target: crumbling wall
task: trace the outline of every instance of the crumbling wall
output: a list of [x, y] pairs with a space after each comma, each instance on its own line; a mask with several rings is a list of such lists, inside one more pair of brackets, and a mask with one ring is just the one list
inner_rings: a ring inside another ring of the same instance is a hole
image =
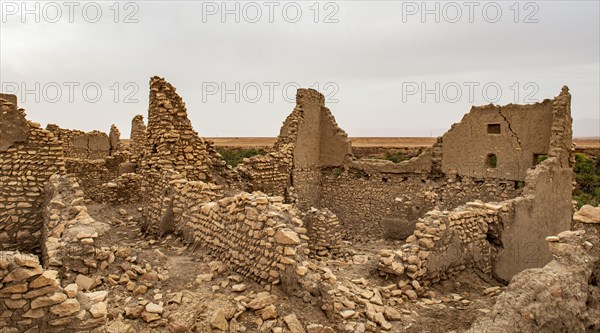
[[280, 275], [287, 270], [294, 272], [299, 259], [308, 253], [306, 230], [291, 206], [282, 204], [283, 198], [266, 196], [258, 192], [253, 194], [242, 192], [232, 197], [227, 197], [209, 203], [199, 204], [194, 200], [186, 200], [182, 197], [178, 207], [182, 208], [182, 217], [176, 225], [176, 229], [182, 233], [185, 239], [210, 251], [213, 255], [227, 263], [232, 269], [240, 274], [260, 282], [280, 283]]
[[382, 252], [379, 264], [379, 270], [387, 274], [398, 275], [406, 284], [410, 284], [414, 280], [426, 286], [457, 274], [468, 268], [472, 268], [487, 274], [492, 275], [495, 261], [498, 250], [494, 241], [498, 236], [498, 231], [502, 222], [502, 216], [508, 208], [501, 205], [477, 202], [471, 202], [464, 206], [460, 206], [451, 211], [442, 211], [434, 210], [429, 212], [416, 223], [416, 230], [397, 251], [387, 250]]
[[164, 188], [159, 186], [160, 182], [164, 179], [163, 175], [167, 172], [173, 171], [179, 174], [188, 181], [202, 181], [226, 184], [234, 178], [233, 172], [227, 168], [225, 161], [221, 159], [212, 145], [194, 131], [188, 118], [185, 104], [172, 85], [158, 77], [152, 77], [150, 81], [150, 98], [148, 116], [148, 124], [143, 157], [141, 162], [140, 173], [143, 177], [141, 189], [144, 200], [144, 208], [143, 212], [144, 226], [151, 227], [162, 222], [154, 219], [162, 215], [153, 212], [157, 205], [162, 205], [161, 200], [165, 197]]
[[314, 256], [329, 257], [335, 257], [341, 254], [343, 246], [342, 237], [342, 227], [336, 215], [326, 208], [321, 210], [313, 208], [306, 213], [302, 214], [302, 220], [304, 221], [306, 226], [309, 246], [311, 252], [310, 254]]
[[[0, 99], [1, 112], [0, 117], [0, 250], [19, 250], [32, 253], [39, 252], [41, 244], [42, 212], [44, 201], [43, 188], [49, 177], [55, 173], [64, 172], [63, 154], [60, 141], [50, 132], [40, 128], [39, 124], [26, 120], [24, 109], [17, 109], [17, 105], [4, 99]], [[17, 97], [9, 99], [15, 101]]]
[[524, 270], [513, 277], [506, 291], [499, 295], [494, 306], [489, 313], [476, 321], [467, 332], [505, 332], [509, 333], [524, 332], [597, 332], [600, 326], [600, 290], [598, 283], [600, 260], [600, 245], [597, 232], [589, 230], [565, 231], [546, 240], [549, 250], [553, 255], [553, 260], [543, 267]]
[[271, 195], [281, 196], [287, 198], [288, 196], [288, 190], [291, 185], [292, 160], [291, 155], [292, 148], [288, 146], [287, 150], [272, 152], [264, 156], [258, 155], [245, 160], [235, 168], [240, 176], [242, 182], [249, 191], [261, 191]]
[[224, 197], [222, 186], [211, 183], [205, 183], [201, 181], [189, 181], [178, 172], [171, 170], [167, 170], [161, 176], [158, 182], [152, 184], [153, 188], [149, 189], [154, 193], [158, 193], [156, 197], [151, 198], [147, 202], [147, 206], [145, 207], [146, 217], [141, 228], [147, 232], [162, 235], [176, 231], [175, 227], [182, 214], [182, 204], [187, 200], [193, 201], [197, 205]]
[[102, 203], [108, 203], [114, 205], [134, 204], [141, 202], [142, 198], [141, 193], [142, 176], [134, 173], [124, 173], [106, 183], [100, 184], [101, 187], [94, 197], [95, 200]]
[[140, 163], [144, 155], [144, 150], [146, 146], [146, 126], [143, 120], [143, 115], [136, 115], [132, 120], [130, 137], [129, 150], [131, 154], [131, 161], [136, 164]]
[[121, 134], [119, 130], [116, 125], [113, 124], [108, 135], [109, 139], [111, 155], [118, 151], [124, 150], [123, 149], [123, 145], [120, 139]]
[[111, 144], [108, 134], [98, 131], [92, 131], [87, 133], [79, 130], [74, 130], [64, 129], [54, 124], [48, 124], [46, 128], [47, 130], [52, 132], [62, 143], [65, 157], [71, 158], [88, 159], [100, 159], [105, 158], [111, 154]]
[[[549, 141], [548, 158], [533, 168], [528, 169], [522, 194], [516, 198], [500, 202], [502, 213], [500, 219], [482, 215], [477, 220], [484, 221], [479, 228], [468, 228], [467, 239], [474, 239], [482, 235], [481, 230], [484, 230], [481, 242], [474, 247], [484, 251], [471, 251], [469, 255], [463, 251], [448, 251], [447, 243], [427, 242], [436, 251], [443, 253], [437, 257], [441, 266], [427, 267], [423, 274], [410, 271], [409, 278], [418, 278], [423, 275], [434, 281], [439, 278], [437, 272], [451, 274], [456, 272], [455, 262], [461, 270], [466, 266], [465, 262], [477, 262], [471, 259], [473, 255], [485, 259], [485, 267], [478, 264], [473, 267], [507, 281], [515, 274], [527, 268], [542, 266], [553, 258], [544, 246], [546, 236], [571, 228], [571, 198], [573, 175], [570, 153], [572, 145], [571, 141], [570, 94], [565, 86], [560, 95], [552, 101], [551, 126], [552, 135]], [[400, 276], [407, 267], [399, 264], [394, 258], [406, 263], [411, 252], [416, 252], [422, 241], [419, 237], [423, 224], [417, 223], [417, 231], [405, 241], [411, 246], [393, 255], [388, 252], [382, 264], [383, 270], [389, 273], [397, 272]], [[426, 214], [435, 216], [434, 220], [426, 224], [437, 226], [438, 223], [445, 224], [443, 216], [434, 211]], [[456, 258], [448, 257], [448, 253], [463, 253]], [[427, 234], [435, 234], [437, 228], [432, 228]], [[465, 248], [457, 245], [455, 249]], [[441, 202], [452, 202], [446, 199]]]
[[293, 159], [292, 182], [298, 198], [298, 205], [303, 210], [313, 207], [320, 207], [321, 193], [321, 167], [340, 166], [351, 152], [351, 146], [346, 133], [338, 126], [330, 112], [325, 106], [323, 95], [312, 89], [298, 89], [296, 97], [296, 106], [284, 127], [291, 132], [287, 139], [294, 143]]
[[[75, 331], [75, 329], [90, 329], [105, 321], [106, 317], [89, 319], [90, 315], [77, 298], [84, 293], [79, 293], [75, 284], [62, 287], [57, 271], [42, 268], [38, 257], [34, 255], [9, 251], [0, 251], [0, 278], [2, 282], [0, 292], [0, 331], [5, 332], [58, 332]], [[107, 308], [103, 298], [98, 300]]]
[[572, 146], [572, 124], [570, 107], [571, 97], [567, 87], [563, 87], [562, 92], [553, 101], [551, 114], [552, 120], [549, 144], [548, 158], [527, 172], [522, 196], [510, 201], [512, 218], [505, 222], [502, 237], [503, 248], [499, 255], [495, 270], [498, 277], [508, 281], [515, 274], [527, 268], [536, 267], [541, 267], [550, 261], [552, 257], [545, 244], [545, 237], [570, 229], [572, 217], [572, 195], [574, 175], [572, 168], [571, 152]]
[[65, 159], [65, 166], [67, 173], [75, 175], [80, 181], [83, 189], [87, 197], [97, 201], [104, 202], [105, 190], [109, 187], [113, 187], [109, 183], [119, 182], [118, 178], [122, 171], [121, 167], [128, 158], [128, 154], [116, 154], [113, 156], [108, 156], [103, 159], [95, 159], [69, 158]]
[[[364, 161], [361, 168], [354, 168], [355, 164], [347, 170], [340, 168], [324, 169], [322, 177], [322, 206], [328, 207], [338, 216], [343, 227], [345, 238], [360, 241], [382, 238], [404, 239], [413, 233], [416, 221], [431, 209], [447, 210], [477, 199], [487, 201], [511, 199], [523, 193], [521, 184], [510, 181], [464, 177], [434, 178], [424, 171], [416, 172], [404, 172], [403, 162], [396, 165], [392, 163], [374, 162], [367, 168]], [[401, 169], [395, 173], [394, 167]]]
[[69, 281], [74, 281], [78, 274], [90, 275], [105, 269], [115, 261], [115, 253], [118, 247], [108, 243], [107, 238], [110, 228], [108, 224], [94, 219], [89, 215], [84, 200], [84, 194], [75, 177], [71, 176], [66, 177], [54, 175], [49, 180], [46, 186], [46, 204], [44, 212], [43, 259], [45, 266], [59, 271], [61, 277]]
[[529, 168], [537, 164], [538, 156], [547, 155], [551, 136], [553, 101], [548, 99], [542, 102], [529, 105], [519, 105], [511, 104], [504, 106], [490, 105], [472, 108], [463, 118], [460, 123], [453, 125], [451, 129], [443, 135], [443, 154], [442, 171], [446, 174], [467, 176], [483, 178], [494, 178], [523, 181]]
[[187, 110], [183, 101], [177, 93], [175, 88], [163, 79], [158, 77], [153, 77], [150, 82], [150, 102], [148, 114], [148, 122], [145, 153], [142, 169], [142, 173], [162, 172], [168, 170], [174, 170], [182, 174], [186, 179], [208, 181], [217, 179], [219, 171], [225, 170], [225, 162], [218, 158], [214, 150], [205, 139], [198, 136], [197, 132], [193, 130], [191, 123], [187, 116]]

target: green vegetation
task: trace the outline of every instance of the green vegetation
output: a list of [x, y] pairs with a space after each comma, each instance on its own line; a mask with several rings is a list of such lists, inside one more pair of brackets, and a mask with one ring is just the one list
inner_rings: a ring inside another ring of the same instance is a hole
[[579, 208], [585, 204], [589, 204], [593, 206], [598, 206], [600, 203], [600, 158], [594, 159], [596, 160], [587, 157], [583, 154], [577, 153], [579, 154], [575, 154], [576, 162], [574, 169], [576, 175], [577, 187], [573, 193], [573, 197], [577, 202], [577, 207]]
[[342, 167], [338, 167], [333, 169], [333, 173], [335, 177], [336, 178], [337, 178], [343, 174], [344, 170], [344, 168]]
[[489, 168], [496, 168], [497, 166], [497, 156], [494, 154], [489, 154], [487, 157], [486, 163]]
[[399, 163], [403, 161], [410, 159], [400, 152], [386, 152], [385, 154], [385, 158], [384, 156], [383, 159], [391, 161], [394, 163]]
[[222, 157], [226, 162], [229, 166], [235, 167], [245, 158], [249, 158], [253, 156], [260, 155], [265, 155], [266, 151], [263, 149], [256, 149], [253, 148], [249, 149], [219, 149], [218, 151], [222, 156]]
[[548, 155], [544, 154], [537, 154], [539, 155], [535, 155], [535, 160], [536, 158], [535, 163], [536, 165], [542, 162], [548, 158]]

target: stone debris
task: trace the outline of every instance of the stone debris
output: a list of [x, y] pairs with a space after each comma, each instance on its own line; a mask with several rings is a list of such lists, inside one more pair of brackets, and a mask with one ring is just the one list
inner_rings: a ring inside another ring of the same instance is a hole
[[573, 219], [575, 222], [591, 224], [600, 224], [600, 207], [594, 207], [590, 205], [584, 205], [573, 215]]

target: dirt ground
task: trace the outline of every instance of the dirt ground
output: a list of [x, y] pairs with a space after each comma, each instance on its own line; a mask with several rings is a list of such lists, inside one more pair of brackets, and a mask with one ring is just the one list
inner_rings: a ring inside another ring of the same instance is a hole
[[[259, 292], [268, 291], [278, 296], [276, 305], [279, 316], [295, 313], [303, 324], [324, 324], [336, 328], [336, 323], [330, 321], [319, 307], [309, 304], [298, 298], [290, 297], [278, 286], [265, 286], [240, 276], [223, 265], [215, 268], [215, 259], [201, 249], [193, 250], [176, 236], [170, 235], [159, 239], [146, 235], [139, 229], [141, 215], [136, 205], [113, 206], [89, 202], [88, 207], [90, 215], [97, 220], [111, 224], [110, 243], [128, 247], [132, 250], [132, 262], [142, 266], [149, 265], [168, 277], [165, 281], [147, 282], [148, 291], [134, 298], [124, 285], [111, 286], [109, 320], [122, 320], [131, 326], [135, 331], [148, 333], [176, 331], [211, 332], [209, 321], [213, 313], [219, 308], [229, 308], [236, 313], [237, 322], [251, 332], [264, 332], [265, 323], [253, 313], [236, 309], [234, 298], [251, 298]], [[491, 309], [497, 296], [486, 295], [482, 292], [487, 288], [501, 285], [468, 271], [449, 280], [436, 285], [429, 290], [436, 296], [402, 303], [394, 306], [402, 315], [401, 320], [391, 322], [393, 327], [390, 332], [432, 333], [466, 329], [475, 319]], [[379, 250], [400, 247], [401, 242], [381, 240], [376, 242], [352, 244], [346, 241], [346, 256], [335, 259], [321, 259], [319, 265], [328, 266], [342, 284], [362, 288], [383, 288], [397, 282], [379, 275], [376, 268]], [[135, 315], [135, 307], [143, 300], [158, 302], [163, 301], [169, 313], [167, 317], [148, 325]], [[235, 284], [246, 285], [244, 292], [234, 292], [231, 287]], [[211, 280], [199, 280], [198, 276], [212, 274]], [[118, 269], [112, 273], [119, 275], [122, 271]]]

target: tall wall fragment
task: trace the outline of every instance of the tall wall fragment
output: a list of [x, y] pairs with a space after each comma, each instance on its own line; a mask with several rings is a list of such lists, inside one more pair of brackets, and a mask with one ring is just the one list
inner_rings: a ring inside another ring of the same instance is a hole
[[137, 115], [132, 119], [131, 128], [129, 150], [131, 154], [131, 161], [136, 164], [140, 162], [144, 155], [144, 151], [146, 144], [146, 136], [147, 138], [146, 127], [142, 115]]
[[571, 96], [566, 85], [560, 94], [552, 102], [551, 119], [548, 158], [532, 169], [529, 169], [525, 178], [525, 186], [522, 197], [518, 197], [511, 201], [513, 218], [504, 223], [504, 230], [502, 234], [502, 242], [504, 248], [499, 255], [495, 270], [499, 277], [508, 280], [515, 274], [527, 268], [536, 267], [541, 267], [551, 260], [552, 256], [546, 245], [545, 237], [570, 229], [572, 217], [572, 196], [574, 176], [571, 162], [572, 139]]
[[17, 108], [15, 97], [7, 99], [0, 99], [1, 112], [0, 117], [0, 250], [17, 250], [29, 252], [39, 252], [41, 244], [42, 212], [44, 201], [44, 185], [52, 174], [64, 172], [64, 165], [62, 143], [50, 132], [41, 128], [39, 124], [26, 120], [24, 110]]

